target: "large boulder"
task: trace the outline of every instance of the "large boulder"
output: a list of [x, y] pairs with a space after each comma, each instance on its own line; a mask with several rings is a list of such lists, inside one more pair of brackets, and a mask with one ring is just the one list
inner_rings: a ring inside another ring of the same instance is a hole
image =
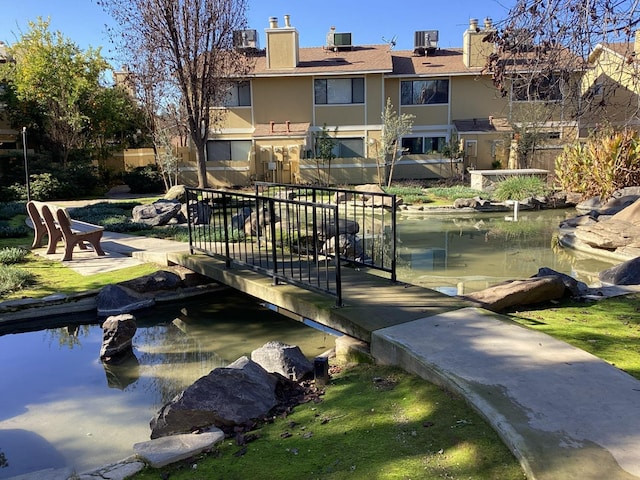
[[257, 363], [269, 372], [274, 372], [280, 374], [289, 379], [298, 382], [308, 375], [313, 371], [313, 365], [304, 355], [299, 347], [285, 344], [281, 342], [273, 341], [267, 343], [260, 348], [255, 350], [251, 353], [251, 360]]
[[599, 275], [599, 280], [604, 283], [615, 285], [640, 285], [640, 256], [631, 260], [625, 262], [603, 271]]
[[562, 298], [566, 292], [566, 288], [562, 278], [557, 275], [551, 275], [549, 276], [533, 277], [528, 279], [508, 281], [488, 288], [484, 290], [466, 295], [464, 298], [470, 300], [491, 311], [498, 312], [514, 306], [536, 304], [551, 300]]
[[598, 248], [612, 251], [622, 247], [636, 248], [640, 248], [640, 200], [636, 200], [634, 203], [611, 216], [590, 224], [576, 226], [574, 234], [576, 239], [594, 248]]
[[164, 270], [159, 270], [157, 272], [130, 280], [121, 282], [118, 284], [139, 293], [150, 293], [165, 290], [173, 290], [182, 287], [182, 278], [175, 273]]
[[134, 316], [129, 314], [121, 314], [123, 315], [112, 316], [108, 317], [102, 324], [103, 334], [103, 340], [99, 358], [104, 362], [117, 362], [119, 358], [123, 358], [132, 352], [132, 341], [137, 329], [136, 320]]
[[155, 304], [155, 300], [128, 288], [123, 286], [110, 284], [102, 288], [98, 294], [96, 299], [97, 305], [97, 313], [99, 317], [104, 317], [112, 315], [118, 315], [153, 306]]
[[178, 201], [184, 203], [186, 199], [186, 189], [185, 185], [174, 185], [167, 191], [163, 198], [166, 200]]
[[177, 201], [160, 199], [151, 204], [134, 206], [132, 213], [132, 220], [137, 223], [142, 223], [151, 226], [159, 226], [168, 224], [170, 221], [180, 213], [181, 203]]
[[569, 292], [571, 296], [578, 297], [588, 292], [589, 288], [587, 284], [583, 282], [577, 280], [569, 275], [559, 272], [547, 267], [540, 267], [538, 273], [533, 277], [558, 276], [562, 279], [565, 286], [567, 292]]
[[292, 382], [280, 375], [269, 373], [255, 362], [244, 356], [226, 367], [216, 368], [207, 375], [199, 379], [168, 403], [163, 406], [150, 422], [152, 439], [170, 435], [186, 433], [213, 425], [221, 429], [242, 425], [262, 417], [279, 404], [279, 392], [287, 389]]

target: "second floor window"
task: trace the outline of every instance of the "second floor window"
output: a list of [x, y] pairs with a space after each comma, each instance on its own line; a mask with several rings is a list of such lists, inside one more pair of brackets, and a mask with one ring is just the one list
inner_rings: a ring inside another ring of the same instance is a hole
[[364, 78], [350, 78], [346, 79], [316, 79], [314, 82], [315, 104], [359, 104], [364, 103]]
[[444, 79], [438, 80], [427, 80], [401, 81], [401, 105], [407, 105], [438, 104], [444, 104], [449, 102], [449, 80]]
[[562, 85], [563, 81], [559, 76], [552, 75], [547, 77], [539, 77], [535, 78], [521, 77], [514, 79], [512, 85], [512, 101], [557, 101], [562, 100]]
[[251, 95], [250, 82], [246, 81], [234, 83], [230, 86], [224, 106], [229, 107], [247, 106], [251, 106]]

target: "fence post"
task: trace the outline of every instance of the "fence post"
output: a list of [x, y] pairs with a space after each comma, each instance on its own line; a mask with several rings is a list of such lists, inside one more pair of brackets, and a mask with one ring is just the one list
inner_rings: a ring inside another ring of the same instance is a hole
[[397, 281], [396, 270], [396, 257], [397, 245], [396, 222], [397, 218], [396, 209], [396, 196], [394, 193], [392, 196], [391, 217], [392, 216], [392, 242], [391, 263], [391, 281], [395, 283]]
[[222, 193], [223, 217], [224, 238], [225, 248], [225, 267], [230, 269], [231, 263], [229, 243], [229, 233], [227, 213], [227, 198], [228, 198], [226, 193]]

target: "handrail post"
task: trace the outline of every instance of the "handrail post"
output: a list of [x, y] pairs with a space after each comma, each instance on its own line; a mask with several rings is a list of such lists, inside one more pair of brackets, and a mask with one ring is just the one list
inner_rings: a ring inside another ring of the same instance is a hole
[[397, 280], [396, 271], [396, 263], [397, 241], [396, 222], [397, 218], [396, 207], [396, 196], [394, 193], [392, 196], [391, 217], [392, 215], [392, 236], [391, 269], [391, 279], [394, 284]]
[[222, 193], [223, 217], [224, 234], [225, 252], [225, 267], [228, 269], [231, 265], [230, 251], [229, 242], [229, 233], [227, 213], [227, 193]]
[[189, 251], [192, 256], [195, 252], [193, 246], [193, 238], [192, 219], [191, 208], [189, 207], [190, 203], [190, 196], [193, 189], [187, 188], [186, 191], [186, 203], [187, 217], [187, 221], [189, 240]]
[[341, 274], [341, 263], [340, 240], [340, 235], [338, 226], [339, 224], [339, 209], [337, 203], [334, 207], [334, 215], [336, 226], [334, 238], [334, 250], [335, 254], [334, 257], [335, 261], [336, 281], [336, 306], [341, 308], [343, 304], [342, 301]]
[[268, 202], [269, 206], [269, 224], [271, 235], [271, 249], [273, 264], [273, 285], [278, 285], [278, 277], [277, 279], [278, 270], [276, 244], [276, 227], [274, 219], [275, 219], [275, 202], [273, 198], [269, 198]]

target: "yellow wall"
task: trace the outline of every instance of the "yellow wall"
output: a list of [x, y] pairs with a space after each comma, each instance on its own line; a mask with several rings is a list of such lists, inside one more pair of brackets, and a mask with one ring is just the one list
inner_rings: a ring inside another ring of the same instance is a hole
[[490, 115], [497, 117], [505, 117], [508, 112], [508, 99], [500, 96], [495, 88], [492, 84], [490, 77], [486, 76], [477, 76], [453, 77], [451, 80], [451, 116], [452, 120], [460, 120], [476, 118], [486, 118]]
[[320, 105], [315, 107], [315, 122], [317, 126], [328, 125], [326, 126], [332, 127], [338, 125], [363, 125], [365, 122], [365, 105], [357, 105]]
[[227, 109], [225, 114], [224, 123], [225, 128], [242, 129], [248, 129], [252, 128], [252, 111], [251, 107], [234, 107]]
[[272, 120], [278, 123], [282, 123], [288, 120], [292, 122], [311, 122], [313, 107], [313, 80], [309, 77], [281, 77], [272, 79], [262, 78], [252, 80], [254, 122], [267, 124]]

